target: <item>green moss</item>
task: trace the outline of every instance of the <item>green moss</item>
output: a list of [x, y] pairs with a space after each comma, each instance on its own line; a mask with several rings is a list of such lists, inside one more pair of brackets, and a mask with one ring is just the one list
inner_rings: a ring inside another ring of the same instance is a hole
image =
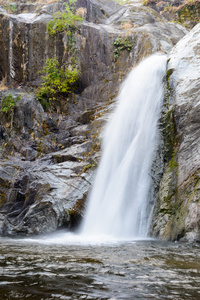
[[187, 23], [187, 22], [192, 23], [193, 26], [198, 23], [200, 22], [200, 5], [199, 1], [191, 1], [189, 2], [178, 10], [177, 13], [178, 16], [177, 21], [182, 24], [188, 25], [190, 27]]
[[158, 213], [161, 214], [165, 215], [166, 214], [171, 214], [172, 211], [171, 210], [166, 208], [161, 208], [163, 209], [160, 209]]
[[175, 194], [167, 199], [165, 197], [164, 201], [167, 201], [166, 206], [162, 209], [159, 210], [159, 214], [163, 216], [168, 213], [169, 217], [165, 230], [165, 237], [169, 240], [178, 240], [184, 236], [186, 231], [190, 231], [190, 227], [187, 226], [192, 226], [191, 229], [193, 230], [194, 223], [191, 220], [191, 225], [186, 226], [185, 221], [189, 214], [190, 208], [193, 203], [197, 206], [199, 206], [200, 198], [200, 182], [199, 169], [194, 174], [185, 181], [182, 186], [180, 186], [175, 190]]
[[178, 166], [177, 157], [177, 150], [176, 148], [172, 154], [171, 161], [170, 159], [169, 165], [170, 171], [174, 171], [177, 170]]
[[178, 155], [179, 143], [176, 131], [176, 123], [172, 103], [174, 95], [174, 92], [170, 85], [171, 81], [171, 76], [173, 73], [173, 69], [169, 69], [166, 74], [166, 79], [165, 96], [161, 119], [161, 124], [163, 129], [164, 145], [164, 160], [166, 166], [160, 187], [158, 201], [156, 205], [155, 216], [156, 223], [160, 222], [162, 230], [159, 233], [160, 227], [158, 230], [158, 235], [163, 238], [169, 240], [178, 240], [184, 236], [186, 232], [189, 232], [190, 228], [187, 226], [193, 226], [192, 221], [186, 225], [185, 222], [191, 212], [192, 206], [191, 206], [194, 202], [199, 206], [200, 196], [200, 180], [199, 171], [198, 171], [178, 186]]
[[0, 187], [0, 207], [3, 203], [4, 204], [6, 197], [6, 189]]
[[89, 171], [89, 169], [97, 167], [97, 164], [95, 163], [91, 163], [87, 164], [86, 166], [84, 166], [79, 175], [79, 176], [83, 173], [87, 172], [88, 169]]
[[168, 69], [166, 73], [166, 81], [164, 97], [163, 107], [160, 120], [163, 130], [162, 129], [164, 141], [164, 149], [163, 154], [164, 158], [164, 162], [167, 163], [171, 160], [174, 154], [174, 150], [177, 148], [178, 142], [176, 130], [176, 125], [174, 116], [173, 105], [171, 104], [170, 103], [173, 96], [173, 90], [170, 85], [170, 77], [173, 73], [175, 69]]
[[167, 81], [169, 85], [169, 81], [170, 77], [174, 71], [173, 67], [172, 69], [168, 69], [166, 73], [167, 75]]

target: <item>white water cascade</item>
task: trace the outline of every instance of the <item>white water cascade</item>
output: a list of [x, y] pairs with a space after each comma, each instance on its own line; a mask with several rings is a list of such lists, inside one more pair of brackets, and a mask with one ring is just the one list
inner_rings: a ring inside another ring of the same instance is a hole
[[14, 79], [15, 75], [14, 65], [12, 64], [14, 64], [13, 53], [13, 22], [10, 18], [9, 25], [9, 64], [10, 74], [10, 78]]
[[157, 136], [157, 124], [162, 104], [163, 92], [163, 80], [166, 70], [167, 56], [157, 54], [151, 56], [143, 61], [134, 69], [130, 73], [122, 85], [119, 93], [117, 106], [112, 118], [108, 123], [105, 132], [102, 149], [102, 157], [97, 172], [94, 184], [90, 195], [86, 212], [80, 231], [83, 236], [109, 236], [118, 239], [128, 239], [141, 238], [147, 236], [149, 219], [152, 216], [148, 210], [148, 206], [150, 183], [150, 174]]

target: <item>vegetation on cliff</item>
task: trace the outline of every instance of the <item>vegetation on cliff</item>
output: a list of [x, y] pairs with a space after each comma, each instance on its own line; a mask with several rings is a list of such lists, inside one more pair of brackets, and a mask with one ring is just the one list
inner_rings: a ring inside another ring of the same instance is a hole
[[69, 4], [65, 3], [64, 2], [65, 7], [65, 11], [63, 12], [58, 12], [54, 14], [54, 16], [53, 20], [48, 23], [47, 26], [47, 30], [48, 32], [52, 37], [58, 33], [62, 32], [66, 32], [66, 34], [70, 36], [74, 33], [77, 28], [77, 27], [83, 19], [81, 16], [76, 14], [76, 1], [78, 0], [69, 0]]
[[76, 32], [78, 26], [83, 19], [81, 16], [76, 14], [76, 0], [69, 0], [69, 4], [64, 3], [65, 7], [65, 11], [61, 12], [56, 12], [52, 21], [49, 21], [47, 25], [47, 32], [53, 39], [55, 35], [64, 32], [67, 36], [67, 43], [68, 61], [60, 65], [56, 57], [47, 59], [46, 64], [43, 69], [41, 73], [43, 74], [42, 79], [43, 82], [40, 87], [38, 91], [37, 96], [43, 107], [51, 111], [57, 109], [58, 106], [60, 106], [60, 100], [69, 99], [67, 96], [72, 93], [75, 89], [80, 76], [80, 70], [78, 70], [77, 65], [78, 60], [77, 55], [75, 32]]
[[115, 46], [114, 53], [114, 57], [116, 61], [120, 54], [120, 53], [122, 50], [126, 50], [130, 52], [133, 47], [133, 44], [130, 38], [131, 37], [119, 38], [120, 37], [116, 38], [113, 44]]
[[14, 99], [12, 94], [7, 95], [9, 96], [3, 96], [1, 102], [1, 113], [5, 114], [7, 119], [9, 120], [10, 126], [10, 130], [11, 132], [13, 128], [13, 124], [14, 112], [15, 110], [17, 105], [17, 101], [22, 97], [20, 96], [19, 96], [15, 98]]
[[61, 67], [56, 57], [52, 59], [47, 59], [46, 64], [42, 72], [44, 74], [42, 77], [43, 82], [41, 86], [38, 91], [37, 96], [41, 103], [44, 109], [51, 109], [49, 110], [55, 109], [58, 104], [59, 106], [59, 101], [62, 100], [74, 91], [79, 78], [80, 73], [76, 67], [72, 67], [65, 69]]
[[149, 6], [161, 13], [164, 17], [170, 21], [173, 21], [181, 24], [188, 28], [193, 28], [196, 24], [200, 22], [200, 4], [199, 0], [176, 1], [170, 1], [150, 0], [145, 0], [144, 2], [143, 0], [143, 5]]
[[166, 81], [164, 97], [163, 108], [161, 113], [161, 117], [160, 119], [163, 130], [162, 130], [164, 142], [163, 157], [165, 163], [168, 163], [173, 158], [175, 150], [177, 146], [178, 142], [177, 138], [176, 125], [174, 116], [174, 112], [173, 108], [172, 101], [174, 95], [174, 91], [172, 87], [170, 85], [170, 76], [173, 74], [174, 70], [170, 68], [167, 72], [166, 77]]

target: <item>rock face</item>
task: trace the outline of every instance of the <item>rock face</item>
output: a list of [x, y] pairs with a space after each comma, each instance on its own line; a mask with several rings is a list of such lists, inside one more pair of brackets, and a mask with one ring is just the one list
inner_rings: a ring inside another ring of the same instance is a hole
[[[116, 86], [117, 80], [121, 80], [128, 70], [140, 61], [141, 59], [155, 51], [161, 51], [168, 52], [186, 32], [183, 28], [176, 24], [171, 24], [167, 23], [156, 13], [148, 8], [131, 5], [122, 7], [114, 2], [108, 1], [85, 1], [77, 1], [77, 9], [82, 8], [86, 13], [86, 18], [76, 35], [76, 47], [79, 52], [80, 65], [82, 76], [82, 83], [84, 88], [93, 85], [97, 85], [95, 90], [91, 92], [87, 91], [87, 95], [97, 97], [96, 92], [98, 88], [98, 84], [103, 78], [106, 89], [110, 89], [110, 84], [105, 85], [105, 81], [114, 81]], [[6, 78], [11, 82], [39, 84], [40, 75], [39, 72], [45, 64], [47, 58], [57, 57], [60, 63], [66, 64], [68, 59], [67, 40], [66, 34], [61, 33], [52, 38], [48, 34], [46, 28], [47, 23], [52, 19], [52, 13], [58, 10], [64, 11], [64, 7], [63, 3], [53, 3], [55, 4], [41, 6], [35, 4], [35, 10], [31, 7], [30, 13], [22, 4], [19, 14], [9, 14], [2, 10], [0, 17], [0, 42], [2, 46], [2, 50], [0, 54], [0, 78]], [[114, 42], [116, 37], [130, 37], [130, 41], [133, 45], [131, 51], [119, 51], [120, 53], [116, 59], [113, 53], [116, 47], [119, 48]]]
[[168, 89], [171, 96], [167, 99], [171, 102], [168, 111], [168, 115], [172, 113], [173, 129], [172, 150], [170, 159], [166, 167], [160, 186], [158, 197], [158, 201], [155, 212], [153, 230], [154, 234], [162, 239], [173, 240], [200, 241], [200, 155], [199, 151], [200, 147], [200, 138], [199, 134], [200, 126], [200, 97], [199, 93], [200, 87], [200, 24], [198, 24], [175, 46], [170, 54], [168, 68]]
[[4, 10], [0, 11], [0, 42], [2, 50], [0, 54], [0, 79], [6, 78], [14, 88], [1, 94], [1, 100], [11, 94], [14, 100], [21, 94], [21, 99], [16, 102], [12, 121], [9, 115], [1, 111], [0, 128], [0, 155], [1, 159], [0, 188], [1, 205], [0, 210], [0, 234], [37, 234], [53, 231], [61, 227], [74, 227], [82, 215], [85, 201], [88, 192], [93, 178], [93, 171], [98, 162], [100, 145], [99, 136], [108, 112], [113, 109], [110, 104], [118, 92], [119, 86], [125, 75], [141, 60], [152, 53], [159, 51], [168, 53], [171, 49], [187, 32], [182, 26], [166, 22], [160, 15], [151, 9], [132, 4], [121, 6], [112, 1], [78, 0], [77, 9], [81, 8], [87, 18], [77, 31], [75, 47], [78, 52], [78, 64], [81, 70], [81, 89], [78, 94], [74, 94], [63, 105], [63, 114], [55, 113], [45, 113], [35, 96], [32, 87], [39, 84], [40, 80], [39, 72], [44, 65], [47, 57], [57, 57], [60, 63], [66, 64], [70, 61], [66, 47], [67, 37], [63, 32], [52, 38], [47, 34], [46, 27], [47, 22], [52, 19], [52, 13], [63, 8], [63, 3], [45, 5], [34, 3], [28, 5], [25, 1], [17, 6], [17, 14], [13, 15]]
[[200, 10], [200, 4], [198, 0], [192, 0], [194, 1], [186, 0], [165, 0], [163, 1], [159, 0], [145, 0], [143, 3], [148, 6], [156, 10], [157, 11], [168, 20], [171, 21], [175, 21], [181, 24], [182, 24], [188, 28], [192, 28], [197, 24], [198, 24], [200, 20], [199, 16]]
[[[1, 112], [1, 134], [0, 143], [1, 149], [0, 196], [1, 200], [0, 211], [0, 233], [8, 235], [23, 234], [28, 235], [54, 231], [61, 227], [73, 228], [78, 224], [83, 211], [87, 194], [90, 188], [93, 176], [93, 170], [97, 163], [99, 156], [96, 152], [99, 148], [99, 144], [98, 137], [90, 137], [99, 131], [99, 127], [102, 123], [98, 109], [90, 110], [90, 116], [86, 118], [86, 113], [79, 117], [79, 123], [68, 116], [64, 116], [50, 115], [44, 112], [42, 107], [33, 94], [23, 93], [17, 103], [14, 114], [12, 132], [10, 129], [10, 118], [5, 113]], [[19, 90], [9, 90], [3, 96], [12, 95], [14, 100], [19, 94]]]

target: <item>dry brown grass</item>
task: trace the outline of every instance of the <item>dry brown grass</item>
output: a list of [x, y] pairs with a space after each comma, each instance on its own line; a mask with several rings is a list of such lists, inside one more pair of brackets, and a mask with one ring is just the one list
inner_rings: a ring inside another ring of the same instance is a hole
[[80, 7], [76, 10], [76, 14], [82, 17], [83, 18], [85, 18], [87, 14], [87, 9], [83, 7]]
[[5, 78], [4, 77], [2, 81], [0, 81], [0, 91], [3, 91], [8, 89], [8, 88], [5, 84], [7, 81], [7, 75]]
[[46, 4], [50, 4], [58, 2], [56, 3], [61, 2], [63, 1], [61, 0], [45, 0], [47, 1], [43, 0], [38, 0], [33, 3]]
[[128, 29], [132, 28], [132, 26], [131, 22], [126, 22], [122, 23], [121, 27], [125, 30]]
[[[62, 0], [38, 0], [34, 1], [28, 0], [26, 1], [27, 5], [29, 3], [34, 3], [45, 4], [49, 4], [58, 2], [62, 2]], [[0, 5], [5, 6], [3, 5], [14, 3], [19, 3], [22, 1], [16, 0], [0, 0]]]

